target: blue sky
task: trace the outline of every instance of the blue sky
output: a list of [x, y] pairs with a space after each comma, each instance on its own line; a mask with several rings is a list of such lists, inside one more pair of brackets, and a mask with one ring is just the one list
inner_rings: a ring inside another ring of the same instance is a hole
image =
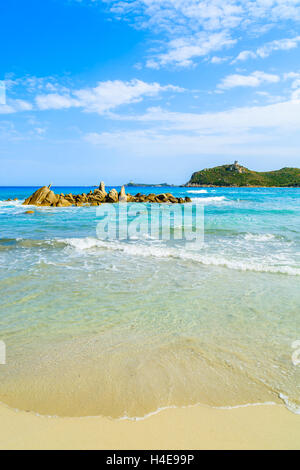
[[[36, 185], [53, 183], [57, 185], [91, 185], [103, 179], [109, 184], [121, 184], [129, 181], [185, 183], [193, 172], [202, 168], [231, 162], [236, 159], [252, 169], [263, 170], [300, 165], [300, 0], [42, 0], [10, 0], [0, 4], [1, 27], [0, 32], [0, 185]], [[3, 83], [6, 91], [4, 100]]]

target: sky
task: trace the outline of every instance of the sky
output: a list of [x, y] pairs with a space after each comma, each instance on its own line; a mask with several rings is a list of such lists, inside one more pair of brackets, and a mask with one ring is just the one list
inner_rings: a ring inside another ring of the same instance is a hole
[[94, 185], [103, 180], [109, 185], [129, 182], [182, 184], [188, 181], [192, 173], [201, 169], [238, 161], [251, 169], [260, 171], [300, 166], [300, 0], [9, 0], [0, 4], [0, 185]]

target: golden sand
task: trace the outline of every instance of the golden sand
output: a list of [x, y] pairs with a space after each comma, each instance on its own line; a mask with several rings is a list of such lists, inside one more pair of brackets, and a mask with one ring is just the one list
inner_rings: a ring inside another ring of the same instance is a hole
[[139, 421], [116, 421], [106, 418], [54, 418], [40, 417], [30, 413], [16, 412], [4, 406], [0, 406], [0, 449], [106, 449], [110, 450], [155, 449], [273, 449], [300, 449], [300, 416], [294, 415], [281, 405], [261, 405], [227, 410], [215, 409], [203, 406], [175, 409], [168, 409]]

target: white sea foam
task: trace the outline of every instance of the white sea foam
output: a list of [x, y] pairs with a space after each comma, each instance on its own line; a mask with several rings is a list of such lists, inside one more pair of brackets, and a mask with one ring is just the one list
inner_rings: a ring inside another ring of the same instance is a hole
[[200, 407], [211, 408], [219, 410], [231, 410], [235, 409], [252, 407], [263, 406], [276, 406], [276, 402], [265, 402], [259, 403], [249, 403], [241, 405], [225, 406], [220, 406], [218, 407], [206, 405], [199, 403], [189, 405], [181, 406], [169, 405], [171, 406], [159, 407], [156, 411], [150, 412], [143, 416], [139, 417], [130, 417], [126, 415], [122, 417], [117, 419], [117, 421], [142, 421], [159, 414], [164, 411], [174, 409], [187, 409]]
[[223, 410], [231, 410], [235, 409], [252, 407], [263, 406], [276, 406], [278, 405], [274, 402], [258, 402], [256, 403], [249, 403], [241, 405], [222, 406], [217, 407], [213, 407], [213, 408]]
[[192, 202], [194, 203], [201, 204], [206, 204], [221, 203], [225, 201], [228, 201], [225, 196], [215, 196], [213, 197], [194, 198], [192, 198]]
[[4, 200], [0, 201], [0, 207], [10, 207], [15, 206], [13, 207], [20, 206], [21, 206], [24, 201], [25, 200], [11, 201], [2, 201]]
[[291, 402], [287, 396], [281, 393], [280, 392], [279, 396], [283, 401], [288, 409], [295, 414], [300, 415], [300, 406], [295, 404]]
[[186, 192], [189, 193], [194, 194], [198, 194], [207, 193], [208, 191], [203, 189], [201, 190], [190, 190]]
[[93, 248], [97, 247], [101, 248], [105, 248], [105, 243], [100, 240], [95, 238], [91, 238], [87, 237], [89, 238], [74, 238], [72, 239], [58, 240], [64, 242], [69, 245], [77, 249], [78, 250], [84, 250]]
[[132, 244], [118, 241], [105, 241], [95, 238], [78, 238], [59, 240], [67, 245], [72, 247], [80, 251], [98, 248], [107, 250], [120, 251], [130, 256], [151, 257], [163, 259], [168, 258], [180, 259], [197, 263], [208, 266], [223, 267], [235, 270], [271, 273], [278, 274], [284, 274], [296, 276], [300, 275], [300, 268], [284, 265], [268, 264], [258, 260], [256, 262], [245, 259], [237, 260], [229, 259], [217, 254], [203, 254], [198, 251], [187, 251], [186, 249], [170, 248], [163, 246], [159, 246], [155, 244], [136, 243]]
[[249, 241], [262, 242], [266, 242], [275, 239], [275, 235], [271, 234], [257, 234], [249, 233], [245, 235], [244, 238]]
[[[210, 408], [218, 410], [227, 410], [229, 411], [234, 409], [254, 407], [263, 406], [277, 406], [276, 402], [266, 402], [250, 403], [241, 405], [225, 406], [220, 406], [218, 407], [206, 405], [199, 402], [195, 404], [179, 406], [175, 405], [171, 405], [162, 407], [158, 407], [157, 409], [142, 416], [131, 417], [126, 414], [119, 418], [112, 418], [111, 416], [103, 415], [92, 415], [88, 416], [76, 417], [76, 419], [80, 420], [95, 419], [99, 419], [99, 417], [103, 417], [111, 419], [118, 422], [123, 421], [131, 421], [135, 422], [144, 421], [163, 412], [163, 411], [172, 410], [188, 409], [201, 407]], [[57, 415], [44, 415], [34, 411], [29, 411], [32, 415], [38, 417], [42, 419], [62, 419]], [[19, 414], [25, 412], [21, 409], [12, 407], [3, 402], [0, 402], [0, 406]]]

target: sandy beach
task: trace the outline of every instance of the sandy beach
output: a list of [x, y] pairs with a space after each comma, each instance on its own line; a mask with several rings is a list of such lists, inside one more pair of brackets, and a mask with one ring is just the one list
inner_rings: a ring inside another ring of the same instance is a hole
[[[299, 304], [299, 239], [300, 193], [285, 189], [207, 189], [194, 195], [194, 208], [206, 206], [206, 242], [192, 247], [149, 237], [107, 240], [98, 238], [98, 217], [94, 207], [41, 207], [30, 220], [21, 202], [34, 191], [27, 188], [14, 189], [0, 188], [0, 212], [2, 219], [0, 243], [0, 285], [0, 326], [5, 355], [0, 362], [0, 406], [0, 449], [176, 449], [300, 449], [300, 416], [289, 411], [284, 404], [299, 412], [299, 366], [298, 362]], [[84, 188], [56, 188], [56, 194], [83, 194]], [[177, 198], [188, 197], [189, 189], [180, 187], [172, 189]], [[165, 212], [159, 213], [167, 230], [170, 221]], [[122, 416], [147, 418], [138, 420], [117, 420]], [[238, 407], [249, 403], [274, 404]], [[109, 223], [114, 224], [115, 216], [110, 214]], [[148, 221], [148, 209], [141, 217]], [[197, 403], [202, 406], [185, 407]], [[163, 411], [151, 415], [152, 410]]]
[[172, 450], [211, 449], [300, 449], [300, 417], [290, 412], [282, 406], [270, 405], [252, 406], [227, 410], [217, 409], [201, 406], [177, 409], [167, 409], [140, 421], [116, 421], [105, 418], [54, 418], [40, 417], [30, 413], [16, 412], [1, 404], [0, 411], [0, 449], [98, 449], [113, 450], [168, 449]]

